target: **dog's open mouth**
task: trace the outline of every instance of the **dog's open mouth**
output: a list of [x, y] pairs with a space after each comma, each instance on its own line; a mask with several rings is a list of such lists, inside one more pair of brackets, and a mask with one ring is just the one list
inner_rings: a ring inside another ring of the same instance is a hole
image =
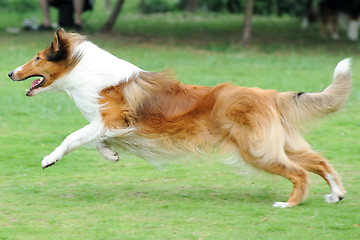
[[41, 76], [41, 77], [33, 81], [31, 86], [29, 90], [27, 89], [26, 89], [27, 91], [26, 96], [33, 96], [33, 94], [34, 90], [40, 87], [44, 84], [45, 80], [45, 78]]

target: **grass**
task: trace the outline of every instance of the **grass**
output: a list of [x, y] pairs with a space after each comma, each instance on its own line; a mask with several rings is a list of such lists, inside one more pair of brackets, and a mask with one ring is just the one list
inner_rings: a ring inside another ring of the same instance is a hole
[[[285, 201], [291, 190], [291, 184], [283, 178], [268, 175], [245, 167], [234, 169], [212, 160], [202, 159], [193, 161], [183, 165], [171, 165], [162, 170], [155, 170], [143, 160], [126, 154], [117, 165], [104, 161], [93, 148], [82, 148], [67, 156], [53, 167], [45, 170], [41, 170], [41, 159], [59, 145], [67, 135], [86, 124], [85, 120], [68, 97], [60, 93], [44, 93], [32, 98], [25, 98], [25, 88], [29, 88], [29, 82], [11, 82], [6, 75], [9, 71], [30, 59], [51, 41], [51, 33], [21, 33], [17, 35], [1, 34], [0, 46], [0, 240], [35, 239], [221, 239], [356, 239], [360, 237], [360, 224], [359, 155], [360, 109], [359, 56], [358, 43], [322, 41], [317, 38], [316, 25], [305, 33], [297, 31], [297, 19], [255, 18], [256, 27], [253, 45], [248, 49], [243, 49], [236, 41], [238, 16], [203, 14], [179, 20], [181, 13], [163, 15], [165, 20], [159, 23], [160, 15], [145, 17], [133, 14], [129, 9], [118, 23], [113, 34], [102, 35], [93, 33], [93, 27], [89, 29], [90, 40], [116, 55], [150, 71], [159, 71], [172, 66], [181, 81], [194, 84], [212, 85], [225, 81], [231, 81], [238, 85], [299, 91], [320, 91], [330, 83], [333, 70], [338, 61], [347, 56], [353, 56], [353, 69], [354, 89], [345, 109], [320, 122], [306, 137], [315, 149], [323, 152], [341, 175], [348, 193], [342, 203], [330, 205], [323, 201], [323, 195], [329, 193], [326, 183], [317, 176], [311, 175], [312, 183], [307, 200], [298, 207], [290, 209], [276, 209], [271, 206], [274, 201]], [[275, 35], [273, 29], [281, 29], [280, 33]]]

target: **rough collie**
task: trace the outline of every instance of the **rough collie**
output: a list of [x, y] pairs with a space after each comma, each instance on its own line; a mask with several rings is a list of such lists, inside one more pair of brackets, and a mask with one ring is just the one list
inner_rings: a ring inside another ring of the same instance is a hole
[[304, 125], [314, 119], [340, 109], [348, 98], [351, 88], [350, 60], [346, 59], [340, 62], [335, 69], [333, 81], [323, 92], [315, 93], [278, 92], [274, 90], [264, 90], [257, 88], [238, 87], [227, 83], [220, 84], [213, 87], [183, 85], [166, 72], [147, 72], [128, 62], [120, 59], [101, 49], [89, 41], [84, 36], [74, 33], [67, 33], [62, 29], [57, 29], [51, 44], [35, 56], [32, 60], [9, 73], [9, 77], [15, 81], [21, 81], [35, 76], [39, 76], [32, 84], [26, 95], [33, 96], [44, 91], [65, 91], [73, 100], [90, 124], [71, 134], [51, 153], [42, 159], [42, 168], [52, 166], [64, 156], [86, 143], [94, 143], [95, 147], [105, 159], [114, 162], [119, 160], [117, 149], [126, 150], [153, 163], [162, 158], [171, 158], [188, 153], [209, 153], [215, 150], [240, 156], [246, 163], [267, 172], [285, 177], [293, 183], [293, 190], [287, 202], [275, 202], [274, 207], [290, 207], [298, 205], [305, 199], [309, 182], [307, 170], [324, 178], [331, 188], [331, 193], [325, 197], [328, 203], [336, 203], [344, 197], [345, 191], [337, 174], [325, 158], [313, 151], [301, 134]]

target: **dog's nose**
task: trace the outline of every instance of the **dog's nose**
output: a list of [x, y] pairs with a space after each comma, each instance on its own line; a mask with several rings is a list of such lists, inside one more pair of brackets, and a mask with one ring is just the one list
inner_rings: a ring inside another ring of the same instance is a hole
[[13, 71], [11, 71], [8, 75], [10, 79], [12, 77], [13, 73]]

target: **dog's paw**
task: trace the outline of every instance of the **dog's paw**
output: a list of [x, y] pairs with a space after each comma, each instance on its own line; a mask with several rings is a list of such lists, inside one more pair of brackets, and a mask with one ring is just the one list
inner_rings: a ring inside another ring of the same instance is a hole
[[51, 155], [47, 155], [49, 156], [45, 156], [42, 161], [42, 168], [44, 169], [51, 166], [55, 164], [57, 160], [56, 158], [51, 157]]
[[111, 162], [118, 162], [119, 160], [119, 154], [111, 149], [107, 147], [102, 147], [104, 148], [99, 149], [99, 151], [103, 157], [105, 159]]
[[286, 202], [275, 202], [273, 205], [273, 207], [286, 208], [290, 207], [292, 206], [288, 203]]
[[339, 195], [335, 193], [330, 193], [332, 194], [325, 195], [325, 201], [328, 203], [336, 203], [340, 201], [344, 198], [344, 195]]
[[104, 156], [105, 159], [112, 162], [118, 162], [119, 160], [119, 154], [117, 152], [113, 151], [112, 150], [111, 154], [107, 155], [106, 157]]

